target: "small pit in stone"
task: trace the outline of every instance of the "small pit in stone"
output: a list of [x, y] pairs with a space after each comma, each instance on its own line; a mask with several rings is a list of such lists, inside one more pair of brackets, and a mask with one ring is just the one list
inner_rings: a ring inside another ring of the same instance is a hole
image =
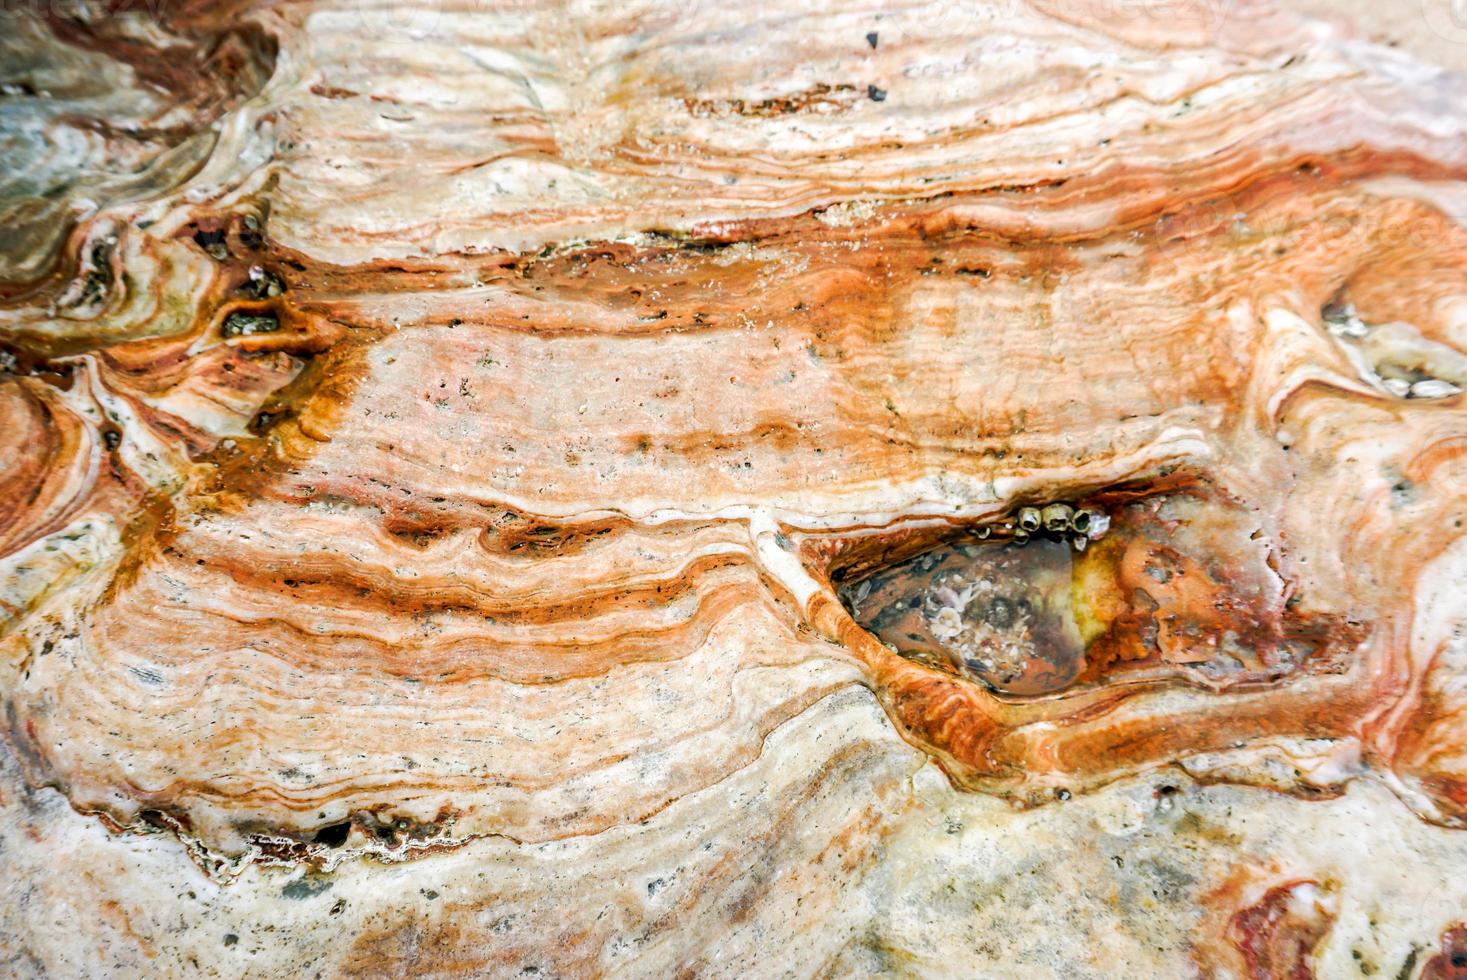
[[257, 265], [251, 267], [248, 271], [246, 280], [239, 288], [245, 295], [257, 300], [273, 299], [286, 291], [286, 283], [278, 274]]
[[338, 848], [344, 845], [349, 837], [352, 826], [349, 820], [320, 828], [314, 835], [314, 842], [333, 848]]
[[280, 329], [279, 320], [273, 313], [259, 313], [234, 312], [228, 315], [221, 326], [224, 337], [249, 336], [259, 334], [276, 332]]
[[229, 254], [225, 232], [222, 228], [211, 230], [201, 230], [195, 233], [193, 238], [200, 248], [217, 261], [223, 261], [229, 258]]

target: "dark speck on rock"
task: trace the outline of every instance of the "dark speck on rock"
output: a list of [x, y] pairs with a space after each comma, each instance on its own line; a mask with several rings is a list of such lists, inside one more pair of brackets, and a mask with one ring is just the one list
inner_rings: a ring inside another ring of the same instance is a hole
[[880, 102], [885, 100], [887, 96], [887, 91], [874, 85], [868, 85], [868, 96], [873, 101]]
[[878, 44], [878, 32], [871, 32], [864, 35], [867, 42], [872, 49], [876, 48]]

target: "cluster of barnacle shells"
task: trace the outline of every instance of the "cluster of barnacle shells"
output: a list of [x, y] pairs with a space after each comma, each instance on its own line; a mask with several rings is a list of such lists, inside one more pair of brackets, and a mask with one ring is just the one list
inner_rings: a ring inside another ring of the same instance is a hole
[[[1467, 361], [1456, 351], [1420, 336], [1413, 326], [1401, 323], [1371, 324], [1364, 321], [1350, 302], [1332, 302], [1322, 309], [1322, 320], [1327, 331], [1342, 344], [1364, 380], [1400, 399], [1431, 399], [1451, 397], [1462, 392], [1463, 371], [1467, 371]], [[1403, 356], [1408, 363], [1405, 367], [1391, 362]]]
[[1041, 535], [1057, 540], [1069, 540], [1077, 551], [1083, 552], [1090, 541], [1100, 538], [1109, 528], [1109, 516], [1100, 510], [1084, 507], [1077, 508], [1063, 502], [1055, 502], [1042, 506], [1023, 506], [1018, 509], [1008, 529], [1012, 543], [1023, 546], [1034, 536]]

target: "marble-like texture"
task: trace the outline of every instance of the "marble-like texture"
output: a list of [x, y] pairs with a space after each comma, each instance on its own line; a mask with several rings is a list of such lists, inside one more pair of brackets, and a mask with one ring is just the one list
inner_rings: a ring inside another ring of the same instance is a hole
[[[1347, 10], [1318, 21], [1264, 2], [907, 4], [415, 3], [159, 3], [32, 5], [0, 11], [0, 891], [0, 965], [23, 976], [848, 976], [1452, 976], [1467, 970], [1467, 347], [1467, 77], [1441, 68], [1457, 44], [1429, 2], [1418, 15], [1435, 42], [1402, 50]], [[851, 618], [855, 583], [978, 531], [1011, 540], [1029, 508], [1057, 500], [1106, 516], [1069, 572], [998, 583], [1009, 594], [1064, 588], [1070, 661], [1027, 686], [913, 651]]]

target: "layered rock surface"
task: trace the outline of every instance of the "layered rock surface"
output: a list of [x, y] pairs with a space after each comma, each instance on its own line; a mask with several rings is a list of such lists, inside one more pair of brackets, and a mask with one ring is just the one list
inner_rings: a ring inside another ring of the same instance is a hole
[[[445, 1], [7, 10], [0, 103], [0, 687], [5, 703], [0, 933], [9, 971], [27, 975], [849, 975], [1341, 975], [1453, 970], [1467, 894], [1467, 685], [1467, 229], [1467, 79], [1349, 31], [1260, 4], [528, 5]], [[1026, 512], [1060, 501], [1097, 517], [1084, 552], [1041, 574], [1032, 556], [1079, 546], [1069, 531], [1017, 553]], [[1068, 619], [1062, 643], [1014, 612]], [[957, 548], [979, 571], [936, 580]], [[873, 625], [860, 608], [873, 593], [892, 614]]]

